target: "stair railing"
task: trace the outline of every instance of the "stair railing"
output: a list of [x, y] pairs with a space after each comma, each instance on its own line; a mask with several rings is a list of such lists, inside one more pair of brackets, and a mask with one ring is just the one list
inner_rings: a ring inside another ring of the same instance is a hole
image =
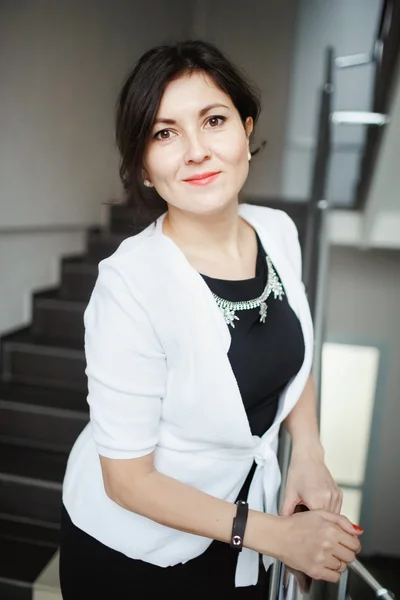
[[[317, 140], [310, 197], [308, 204], [305, 244], [303, 255], [303, 278], [314, 323], [315, 337], [313, 373], [317, 398], [317, 412], [320, 417], [321, 379], [321, 363], [325, 324], [325, 315], [329, 250], [328, 221], [329, 204], [326, 198], [327, 179], [331, 153], [332, 126], [342, 124], [367, 123], [380, 126], [385, 125], [389, 122], [387, 115], [354, 111], [332, 111], [332, 100], [334, 88], [333, 79], [334, 65], [344, 68], [369, 62], [369, 57], [361, 55], [334, 60], [334, 49], [328, 46], [325, 57], [325, 72], [324, 83], [321, 91], [317, 133]], [[336, 585], [323, 582], [313, 582], [302, 573], [295, 574], [283, 563], [276, 561], [271, 568], [271, 576], [268, 600], [326, 600], [326, 587]], [[392, 592], [381, 586], [368, 570], [357, 560], [348, 566], [375, 591], [376, 597], [385, 600], [391, 600], [395, 598]], [[291, 445], [289, 435], [283, 429], [279, 447], [279, 458], [282, 474], [282, 483], [280, 491], [279, 506], [282, 502], [290, 459]], [[348, 570], [342, 574], [337, 590], [336, 600], [352, 600], [347, 594], [348, 584]], [[331, 588], [329, 596], [332, 600], [336, 596]]]
[[[365, 567], [357, 560], [349, 565], [349, 568], [361, 578], [375, 593], [376, 598], [379, 598], [383, 600], [395, 600], [395, 595], [389, 590], [381, 585]], [[337, 600], [349, 600], [349, 596], [346, 596], [347, 581], [348, 573], [346, 572], [342, 575], [338, 593]]]

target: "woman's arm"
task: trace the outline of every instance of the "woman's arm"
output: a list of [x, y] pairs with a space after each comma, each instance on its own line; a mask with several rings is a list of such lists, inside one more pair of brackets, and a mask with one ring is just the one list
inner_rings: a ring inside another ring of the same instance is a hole
[[292, 437], [292, 454], [288, 472], [284, 498], [281, 510], [281, 515], [288, 516], [293, 514], [298, 504], [305, 504], [310, 510], [321, 509], [339, 514], [342, 510], [343, 495], [325, 464], [324, 457], [324, 451], [319, 436], [317, 416], [315, 390], [311, 374], [298, 402], [286, 418], [285, 424]]
[[[106, 493], [115, 502], [124, 508], [171, 528], [225, 542], [230, 542], [233, 519], [236, 514], [236, 505], [217, 498], [170, 477], [163, 475], [154, 468], [154, 453], [140, 458], [128, 460], [118, 460], [100, 457]], [[249, 510], [244, 542], [245, 546], [271, 556], [277, 556], [277, 547], [280, 535], [280, 518], [257, 511]]]
[[314, 384], [312, 375], [310, 375], [303, 391], [298, 401], [292, 410], [286, 418], [284, 423], [292, 439], [292, 451], [296, 454], [309, 454], [315, 457], [324, 458], [324, 451], [320, 439], [316, 407], [316, 397]]
[[[235, 505], [212, 496], [156, 471], [152, 454], [140, 458], [128, 460], [112, 459], [101, 457], [103, 476], [106, 492], [111, 499], [127, 510], [134, 512], [168, 527], [209, 538], [226, 542], [230, 540], [233, 519], [236, 513]], [[342, 562], [341, 572], [354, 560], [360, 546], [357, 536], [361, 532], [354, 530], [350, 522], [343, 516], [317, 511], [294, 515], [288, 519], [267, 514], [250, 509], [244, 539], [244, 546], [282, 561], [291, 567], [303, 571], [313, 578], [334, 582], [339, 581], [340, 573], [336, 570], [339, 558]]]

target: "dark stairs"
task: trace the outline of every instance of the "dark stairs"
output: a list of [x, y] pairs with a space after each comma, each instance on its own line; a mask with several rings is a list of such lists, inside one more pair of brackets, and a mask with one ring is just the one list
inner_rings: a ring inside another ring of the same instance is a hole
[[[61, 501], [61, 488], [68, 454], [76, 438], [87, 422], [85, 362], [83, 347], [83, 314], [96, 279], [98, 262], [112, 253], [123, 239], [143, 229], [143, 225], [133, 218], [132, 212], [123, 205], [110, 206], [110, 225], [106, 230], [90, 229], [87, 235], [87, 252], [83, 255], [67, 257], [61, 261], [61, 279], [59, 288], [38, 292], [33, 295], [31, 325], [5, 335], [0, 339], [0, 600], [30, 600], [32, 596], [32, 585], [58, 548]], [[300, 232], [304, 232], [304, 206], [282, 202], [278, 204], [292, 215], [299, 226]]]
[[123, 206], [111, 206], [110, 211], [110, 226], [107, 230], [91, 229], [87, 235], [87, 252], [83, 255], [67, 257], [61, 261], [61, 279], [59, 288], [38, 292], [33, 295], [31, 325], [4, 335], [0, 341], [0, 600], [30, 600], [32, 596], [32, 585], [58, 548], [62, 482], [69, 452], [76, 438], [88, 421], [86, 393], [85, 361], [83, 347], [83, 314], [97, 277], [98, 262], [112, 253], [124, 238], [137, 232], [140, 228]]

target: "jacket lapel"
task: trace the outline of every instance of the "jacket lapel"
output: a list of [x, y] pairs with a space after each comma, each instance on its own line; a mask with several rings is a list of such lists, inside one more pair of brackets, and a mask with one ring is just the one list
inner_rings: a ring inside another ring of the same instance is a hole
[[[164, 214], [157, 220], [156, 233], [160, 244], [157, 254], [162, 260], [172, 258], [175, 266], [176, 283], [179, 287], [183, 302], [182, 307], [190, 305], [191, 310], [187, 312], [188, 323], [193, 319], [201, 319], [202, 326], [201, 337], [207, 336], [210, 350], [207, 357], [207, 363], [203, 363], [202, 368], [212, 373], [217, 369], [220, 373], [221, 388], [218, 392], [218, 402], [212, 407], [212, 411], [229, 411], [231, 417], [243, 434], [236, 440], [239, 445], [252, 446], [256, 441], [252, 435], [238, 385], [227, 355], [231, 341], [229, 327], [226, 323], [220, 310], [217, 306], [209, 288], [201, 276], [190, 264], [183, 253], [175, 243], [162, 233], [162, 222]], [[302, 328], [306, 350], [303, 365], [295, 379], [298, 385], [289, 385], [287, 391], [293, 392], [288, 396], [287, 392], [283, 394], [274, 424], [268, 434], [273, 435], [280, 423], [290, 411], [298, 397], [298, 388], [305, 384], [310, 369], [313, 340], [312, 324], [304, 289], [284, 251], [280, 247], [271, 234], [259, 221], [252, 211], [251, 205], [239, 205], [239, 214], [255, 229], [281, 280], [290, 305], [299, 319]], [[198, 332], [198, 323], [193, 322], [192, 332]]]
[[231, 336], [222, 314], [202, 276], [192, 267], [179, 247], [167, 236], [162, 233], [162, 215], [158, 220], [156, 228], [157, 245], [154, 249], [158, 264], [154, 264], [154, 270], [168, 271], [170, 284], [175, 288], [174, 299], [174, 306], [169, 306], [168, 311], [180, 312], [179, 321], [184, 322], [185, 331], [181, 331], [181, 338], [191, 345], [194, 363], [198, 365], [204, 382], [214, 381], [212, 394], [203, 400], [202, 410], [208, 411], [210, 421], [227, 423], [227, 433], [230, 443], [234, 440], [234, 446], [251, 448], [254, 442], [238, 385], [227, 354], [231, 343]]
[[[307, 299], [302, 282], [299, 278], [288, 258], [287, 254], [275, 240], [275, 236], [264, 227], [254, 215], [251, 205], [239, 205], [239, 214], [250, 223], [257, 233], [278, 274], [283, 285], [290, 305], [299, 320], [304, 338], [305, 350], [304, 360], [301, 369], [291, 382], [282, 396], [274, 424], [269, 431], [272, 437], [274, 431], [291, 410], [301, 394], [311, 370], [314, 341], [313, 324]], [[287, 248], [289, 254], [291, 249]]]
[[278, 245], [272, 235], [255, 219], [251, 213], [251, 207], [248, 205], [239, 205], [239, 214], [254, 228], [258, 235], [266, 252], [269, 256], [278, 274], [283, 285], [290, 305], [299, 319], [300, 318], [299, 295], [299, 288], [302, 284], [297, 281], [296, 274], [286, 255]]

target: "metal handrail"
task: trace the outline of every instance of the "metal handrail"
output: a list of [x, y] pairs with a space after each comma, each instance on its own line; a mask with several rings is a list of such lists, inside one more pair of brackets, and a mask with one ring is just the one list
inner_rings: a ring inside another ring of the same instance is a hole
[[321, 214], [319, 210], [320, 202], [326, 199], [326, 192], [329, 162], [331, 153], [331, 134], [332, 124], [330, 118], [332, 110], [333, 80], [333, 67], [334, 53], [333, 48], [327, 47], [325, 61], [325, 73], [324, 82], [321, 92], [317, 128], [317, 140], [314, 158], [313, 170], [308, 208], [306, 237], [303, 255], [303, 279], [306, 286], [308, 299], [311, 311], [314, 316], [316, 302], [317, 284], [316, 274], [319, 256], [317, 250], [320, 240], [319, 218]]
[[[374, 590], [376, 597], [385, 600], [395, 600], [395, 595], [389, 590], [381, 585], [365, 567], [356, 559], [354, 562], [349, 565], [349, 568], [357, 574], [368, 586]], [[342, 600], [339, 596], [337, 600]], [[344, 596], [343, 600], [346, 600]]]
[[[276, 563], [273, 568], [272, 579], [275, 577], [277, 584], [277, 594], [272, 598], [270, 593], [269, 599], [273, 600], [310, 600], [319, 594], [314, 594], [313, 585], [310, 579], [306, 579], [303, 574], [294, 575], [281, 563]], [[379, 583], [360, 561], [355, 560], [341, 576], [337, 591], [336, 600], [345, 600], [349, 598], [348, 594], [348, 578], [350, 570], [362, 579], [375, 593], [376, 599], [389, 600], [396, 600], [395, 594]], [[304, 590], [300, 590], [299, 578], [303, 579]], [[334, 594], [329, 594], [332, 599]], [[326, 596], [323, 593], [322, 598]]]

